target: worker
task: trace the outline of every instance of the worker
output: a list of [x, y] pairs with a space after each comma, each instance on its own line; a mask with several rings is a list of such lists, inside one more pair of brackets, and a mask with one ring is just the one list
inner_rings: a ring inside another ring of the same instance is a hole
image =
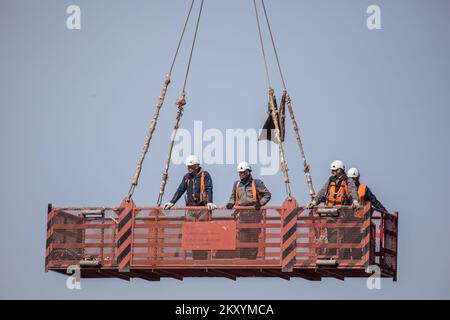
[[[347, 171], [347, 175], [350, 180], [353, 180], [357, 188], [358, 196], [358, 201], [360, 206], [364, 206], [368, 201], [377, 210], [381, 212], [387, 212], [383, 205], [379, 202], [375, 196], [368, 187], [364, 184], [360, 184], [360, 171], [356, 168], [351, 168]], [[343, 236], [343, 243], [361, 244], [361, 243], [365, 235], [361, 232], [361, 228], [347, 228]], [[346, 259], [361, 259], [366, 250], [364, 247], [362, 248], [357, 248], [343, 249], [342, 252]], [[363, 218], [364, 214], [363, 210], [358, 211], [360, 212], [355, 212], [354, 216], [359, 219]]]
[[[235, 206], [253, 206], [255, 209], [238, 209], [233, 214], [234, 216], [238, 215], [238, 220], [240, 224], [256, 223], [260, 223], [262, 219], [261, 207], [267, 204], [271, 198], [271, 194], [265, 185], [261, 180], [252, 178], [252, 168], [248, 162], [243, 161], [238, 164], [237, 171], [239, 175], [239, 179], [234, 183], [231, 195], [228, 203], [226, 206], [227, 209], [231, 209]], [[239, 241], [250, 243], [258, 242], [259, 235], [261, 231], [261, 228], [241, 228], [239, 235]], [[258, 250], [257, 248], [239, 248], [239, 258], [256, 259]]]
[[373, 208], [378, 211], [383, 212], [388, 212], [385, 208], [376, 197], [367, 185], [360, 183], [360, 171], [356, 168], [350, 168], [347, 173], [347, 176], [352, 180], [353, 180], [357, 188], [359, 205], [363, 206], [366, 202], [370, 202]]
[[[320, 203], [324, 202], [326, 206], [333, 206], [352, 205], [355, 210], [359, 208], [357, 189], [353, 180], [348, 178], [345, 173], [345, 164], [340, 160], [336, 160], [332, 162], [330, 167], [332, 175], [330, 177], [312, 201], [307, 204], [306, 208], [312, 208]], [[315, 230], [317, 234], [316, 236], [321, 238], [323, 233], [326, 232], [327, 243], [337, 243], [338, 237], [338, 228], [333, 228], [327, 227], [326, 230], [322, 228]], [[323, 248], [318, 248], [318, 254], [325, 254], [325, 256], [330, 257], [336, 256], [337, 252], [337, 248], [330, 248], [323, 250]], [[327, 223], [332, 223], [338, 220], [335, 218], [328, 218]], [[344, 235], [339, 233], [341, 243], [344, 239]], [[344, 251], [339, 250], [340, 256]]]
[[[186, 159], [185, 163], [187, 168], [188, 173], [183, 177], [180, 184], [171, 201], [164, 204], [163, 208], [166, 210], [172, 208], [182, 195], [186, 192], [185, 198], [186, 206], [205, 206], [208, 210], [188, 210], [186, 214], [186, 220], [191, 222], [204, 221], [208, 221], [210, 218], [210, 211], [218, 208], [213, 202], [213, 184], [210, 174], [201, 168], [199, 158], [195, 155], [189, 155]], [[193, 258], [196, 260], [203, 260], [207, 259], [208, 251], [200, 250], [193, 250]]]
[[331, 176], [317, 194], [313, 200], [308, 203], [306, 207], [310, 209], [319, 204], [325, 202], [326, 206], [352, 205], [355, 209], [359, 208], [357, 189], [353, 180], [348, 178], [345, 173], [345, 164], [340, 160], [336, 160], [332, 162], [330, 167], [331, 171]]

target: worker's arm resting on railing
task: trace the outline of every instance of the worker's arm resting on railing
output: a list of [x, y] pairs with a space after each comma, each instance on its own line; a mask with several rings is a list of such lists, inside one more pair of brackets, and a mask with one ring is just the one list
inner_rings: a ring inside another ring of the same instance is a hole
[[325, 202], [326, 198], [326, 193], [327, 195], [329, 181], [327, 181], [322, 187], [319, 191], [314, 199], [308, 203], [306, 207], [309, 209], [310, 209], [319, 204], [322, 202]]
[[236, 183], [234, 183], [233, 186], [232, 190], [228, 203], [226, 204], [226, 208], [228, 209], [232, 209], [235, 204], [236, 200]]
[[271, 194], [270, 192], [265, 185], [263, 181], [260, 181], [258, 187], [257, 185], [257, 190], [259, 197], [259, 202], [260, 206], [264, 206], [265, 205], [269, 202], [271, 198]]
[[207, 197], [207, 206], [209, 210], [213, 210], [217, 209], [217, 207], [213, 202], [213, 184], [212, 179], [209, 173], [207, 172], [205, 172], [205, 177], [204, 175], [205, 183], [205, 190]]
[[354, 183], [353, 179], [347, 179], [347, 183], [349, 192], [352, 200], [352, 204], [353, 208], [357, 209], [359, 208], [358, 195], [358, 187], [357, 189], [355, 182]]
[[174, 205], [184, 193], [186, 190], [186, 176], [184, 176], [171, 201], [164, 204], [163, 207], [165, 209], [169, 209], [174, 206]]
[[369, 188], [369, 187], [366, 186], [366, 189], [365, 200], [371, 203], [373, 207], [377, 210], [381, 212], [388, 212], [385, 208], [376, 197]]

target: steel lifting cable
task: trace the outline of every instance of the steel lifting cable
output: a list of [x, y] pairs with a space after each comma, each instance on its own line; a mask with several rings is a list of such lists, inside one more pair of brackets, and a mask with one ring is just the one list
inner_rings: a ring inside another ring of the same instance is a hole
[[296, 135], [297, 144], [299, 148], [303, 163], [304, 171], [309, 189], [311, 199], [313, 199], [316, 194], [312, 180], [310, 172], [310, 167], [306, 159], [301, 137], [299, 131], [298, 126], [293, 110], [290, 96], [287, 90], [281, 66], [276, 48], [274, 39], [268, 16], [264, 1], [265, 0], [261, 0], [262, 5], [264, 13], [270, 36], [272, 45], [275, 55], [279, 72], [283, 85], [284, 90], [282, 95], [285, 96], [288, 108], [293, 125], [294, 131]]
[[171, 80], [171, 76], [176, 59], [178, 55], [179, 49], [183, 39], [185, 32], [191, 13], [193, 5], [195, 0], [192, 0], [184, 25], [181, 35], [178, 42], [177, 48], [174, 55], [169, 71], [165, 78], [164, 85], [158, 98], [154, 114], [150, 124], [148, 133], [147, 135], [134, 173], [129, 191], [127, 197], [129, 201], [132, 197], [135, 189], [138, 184], [143, 162], [148, 151], [151, 139], [155, 130], [160, 111], [163, 105], [167, 90]]
[[178, 130], [180, 121], [184, 111], [183, 107], [186, 103], [185, 97], [186, 95], [185, 91], [191, 63], [197, 35], [201, 16], [204, 2], [204, 0], [202, 0], [201, 3], [197, 20], [196, 25], [194, 36], [192, 44], [188, 63], [183, 86], [180, 98], [177, 99], [176, 104], [178, 107], [175, 122], [171, 136], [169, 144], [169, 149], [164, 170], [162, 175], [162, 179], [158, 198], [157, 202], [157, 206], [161, 205], [165, 190], [168, 178], [168, 174], [173, 147], [177, 131]]
[[256, 0], [253, 0], [254, 7], [256, 19], [259, 35], [260, 43], [265, 66], [266, 74], [269, 86], [269, 106], [270, 112], [275, 128], [275, 136], [276, 142], [279, 147], [279, 153], [280, 159], [286, 191], [288, 198], [291, 199], [291, 193], [288, 169], [285, 157], [284, 147], [282, 142], [278, 116], [273, 88], [271, 86], [269, 74], [267, 61], [265, 53], [263, 38], [262, 37], [258, 11], [257, 9]]
[[275, 44], [271, 28], [269, 21], [268, 16], [264, 2], [264, 0], [261, 0], [262, 5], [264, 13], [268, 28], [271, 40], [275, 55], [279, 71], [283, 86], [283, 87], [286, 91], [286, 87], [282, 71], [278, 56], [278, 55]]
[[263, 57], [264, 61], [266, 76], [268, 83], [269, 88], [271, 88], [271, 83], [269, 74], [267, 61], [266, 57], [265, 52], [262, 35], [260, 24], [258, 11], [257, 9], [256, 0], [253, 0], [254, 8], [256, 19], [259, 36], [260, 43]]

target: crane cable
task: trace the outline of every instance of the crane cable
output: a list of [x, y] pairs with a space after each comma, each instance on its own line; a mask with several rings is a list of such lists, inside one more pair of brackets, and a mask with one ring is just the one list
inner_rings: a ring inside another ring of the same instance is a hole
[[259, 36], [262, 54], [263, 56], [266, 73], [267, 80], [269, 85], [269, 108], [270, 112], [275, 128], [275, 136], [276, 142], [279, 147], [279, 152], [280, 160], [286, 192], [288, 199], [291, 199], [291, 193], [289, 176], [288, 171], [288, 167], [286, 162], [285, 155], [284, 146], [281, 137], [280, 129], [279, 124], [279, 117], [276, 105], [274, 91], [271, 85], [270, 80], [267, 61], [265, 53], [264, 44], [262, 36], [260, 23], [256, 0], [253, 0], [254, 7]]
[[309, 189], [309, 192], [311, 199], [314, 199], [316, 194], [313, 183], [310, 171], [310, 166], [307, 161], [306, 158], [300, 133], [299, 132], [298, 126], [293, 110], [290, 96], [287, 90], [281, 66], [276, 48], [274, 39], [267, 12], [265, 5], [264, 0], [261, 0], [262, 5], [270, 36], [272, 45], [275, 55], [279, 72], [282, 82], [284, 90], [283, 95], [285, 96], [293, 126], [296, 137], [298, 147], [303, 161], [304, 171]]
[[171, 76], [174, 66], [185, 32], [191, 13], [193, 6], [195, 0], [192, 0], [184, 25], [171, 65], [168, 74], [166, 75], [163, 87], [157, 101], [154, 114], [149, 127], [149, 130], [144, 143], [132, 180], [130, 188], [128, 192], [127, 199], [131, 200], [135, 189], [138, 184], [138, 182], [142, 168], [142, 165], [149, 148], [152, 137], [155, 130], [160, 111], [163, 105], [167, 90], [171, 80]]
[[265, 69], [266, 76], [269, 88], [271, 88], [271, 83], [269, 74], [267, 61], [265, 53], [264, 45], [262, 35], [259, 18], [259, 16], [255, 0], [253, 0], [254, 8], [256, 19], [259, 36], [260, 43], [263, 57]]
[[169, 144], [169, 150], [167, 156], [165, 167], [163, 172], [162, 177], [159, 194], [157, 202], [157, 206], [161, 205], [165, 190], [168, 178], [168, 174], [173, 147], [177, 131], [179, 127], [179, 124], [184, 111], [183, 107], [186, 103], [185, 97], [186, 93], [185, 91], [191, 63], [196, 40], [203, 7], [204, 0], [202, 0], [201, 3], [197, 20], [196, 25], [194, 36], [191, 47], [189, 59], [186, 71], [185, 76], [184, 82], [180, 98], [177, 99], [176, 104], [178, 107], [177, 111], [174, 125]]

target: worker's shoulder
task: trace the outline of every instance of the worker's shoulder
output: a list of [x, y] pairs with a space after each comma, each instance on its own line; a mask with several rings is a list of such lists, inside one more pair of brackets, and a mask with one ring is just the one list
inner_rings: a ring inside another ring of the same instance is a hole
[[265, 185], [264, 182], [260, 179], [253, 179], [255, 183], [256, 187], [263, 186]]
[[211, 175], [208, 171], [204, 170], [201, 172], [203, 173], [205, 177], [211, 178]]

